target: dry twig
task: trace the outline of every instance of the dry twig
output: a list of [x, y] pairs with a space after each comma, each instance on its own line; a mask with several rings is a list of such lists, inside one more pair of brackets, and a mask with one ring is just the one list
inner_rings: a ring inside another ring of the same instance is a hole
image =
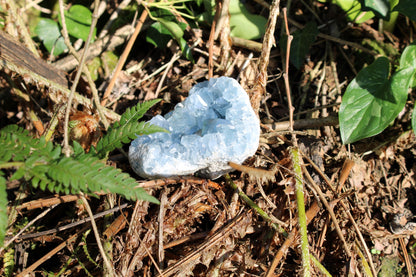
[[131, 50], [137, 37], [140, 32], [143, 25], [148, 15], [148, 13], [147, 9], [144, 9], [141, 15], [135, 28], [134, 32], [130, 38], [127, 45], [122, 54], [119, 60], [116, 68], [114, 72], [111, 80], [103, 96], [103, 98], [101, 102], [101, 105], [105, 106], [108, 100], [108, 98], [112, 91], [119, 74], [124, 65]]

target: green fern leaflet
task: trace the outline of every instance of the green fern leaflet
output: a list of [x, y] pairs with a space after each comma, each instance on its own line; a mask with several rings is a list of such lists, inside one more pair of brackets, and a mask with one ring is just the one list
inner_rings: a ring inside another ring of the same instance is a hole
[[1, 176], [2, 171], [1, 173], [0, 171], [0, 247], [2, 247], [8, 222], [7, 207], [7, 200], [6, 183], [6, 179]]

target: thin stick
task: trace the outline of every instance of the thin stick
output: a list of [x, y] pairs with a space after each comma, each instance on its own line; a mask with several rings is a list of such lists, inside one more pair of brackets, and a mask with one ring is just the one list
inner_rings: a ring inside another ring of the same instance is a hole
[[115, 70], [112, 78], [103, 96], [101, 103], [102, 106], [105, 106], [108, 100], [108, 97], [112, 91], [113, 88], [120, 72], [124, 65], [130, 52], [137, 37], [140, 32], [143, 25], [148, 15], [148, 13], [147, 9], [144, 9], [139, 19], [134, 32], [129, 40], [125, 49], [122, 54]]
[[[287, 19], [287, 12], [286, 8], [283, 8], [284, 19], [286, 31], [287, 37], [288, 35], [287, 41], [286, 54], [285, 67], [285, 71], [283, 74], [286, 92], [287, 97], [288, 101], [289, 115], [289, 131], [293, 132], [293, 117], [294, 109], [292, 105], [291, 97], [289, 80], [288, 75], [289, 69], [290, 49], [291, 43], [293, 39], [293, 36], [291, 36], [289, 31]], [[298, 146], [295, 143], [294, 146]]]
[[199, 259], [204, 251], [208, 251], [214, 246], [216, 246], [227, 237], [228, 237], [233, 230], [246, 218], [249, 212], [242, 212], [234, 218], [225, 226], [219, 230], [207, 239], [194, 250], [185, 256], [176, 263], [169, 267], [164, 271], [163, 270], [163, 275], [158, 275], [167, 277], [172, 275], [178, 272], [182, 268], [186, 267], [187, 265], [191, 264]]
[[208, 70], [208, 77], [210, 80], [213, 76], [213, 49], [215, 34], [216, 24], [219, 19], [219, 17], [221, 13], [221, 8], [222, 4], [221, 0], [217, 0], [215, 1], [216, 5], [216, 11], [212, 24], [209, 38], [208, 43], [209, 47], [209, 51]]
[[304, 190], [301, 166], [302, 162], [300, 154], [297, 147], [293, 147], [289, 150], [292, 160], [294, 169], [296, 176], [296, 198], [298, 213], [299, 230], [301, 241], [302, 263], [302, 267], [303, 276], [307, 277], [311, 276], [311, 269], [309, 247], [308, 237], [307, 230], [307, 225], [306, 212], [304, 198]]
[[[69, 145], [69, 131], [68, 133], [69, 115], [71, 110], [72, 102], [77, 85], [81, 76], [82, 70], [87, 54], [89, 45], [91, 41], [94, 31], [94, 29], [98, 19], [97, 15], [99, 6], [99, 0], [94, 0], [94, 9], [89, 34], [86, 42], [85, 43], [85, 47], [83, 52], [81, 58], [79, 65], [79, 70], [78, 70], [73, 83], [71, 89], [69, 96], [65, 115], [64, 128], [64, 145], [62, 151], [69, 158], [71, 151]], [[68, 34], [65, 21], [63, 0], [59, 0], [59, 6], [62, 23], [64, 36], [69, 38]]]
[[25, 44], [28, 48], [33, 54], [34, 55], [39, 58], [40, 56], [38, 52], [34, 42], [31, 37], [29, 33], [25, 23], [23, 21], [23, 17], [19, 16], [16, 5], [16, 1], [6, 1], [6, 4], [9, 5], [9, 8], [5, 7], [5, 9], [10, 16], [15, 26], [19, 31], [19, 32], [22, 37]]
[[409, 277], [413, 276], [413, 273], [411, 261], [410, 262], [408, 251], [407, 253], [406, 244], [404, 242], [403, 238], [399, 237], [401, 238], [398, 238], [400, 245], [402, 249], [404, 258], [405, 258], [405, 262]]
[[96, 240], [98, 247], [103, 259], [106, 270], [110, 275], [111, 276], [116, 276], [115, 273], [114, 269], [107, 256], [104, 250], [100, 237], [97, 226], [95, 222], [94, 216], [90, 207], [87, 200], [83, 194], [81, 192], [80, 196], [83, 202], [85, 208], [91, 219], [91, 223]]
[[28, 228], [33, 225], [36, 221], [43, 217], [58, 205], [59, 204], [55, 204], [47, 209], [41, 213], [36, 217], [33, 219], [25, 226], [12, 238], [8, 241], [3, 244], [5, 245], [1, 248], [0, 249], [0, 253], [2, 253], [4, 249], [5, 249], [15, 240]]
[[[275, 256], [273, 261], [266, 274], [266, 277], [270, 277], [275, 276], [274, 272], [277, 266], [282, 258], [287, 252], [289, 248], [293, 243], [298, 233], [298, 229], [294, 228], [286, 239], [282, 246], [279, 249]], [[319, 211], [319, 206], [317, 202], [314, 202], [308, 210], [306, 214], [307, 222], [308, 225], [315, 216], [316, 216]]]
[[[272, 227], [277, 231], [285, 236], [287, 236], [288, 235], [284, 228], [283, 228], [277, 223], [263, 210], [252, 200], [234, 183], [228, 173], [227, 175], [226, 173], [225, 178], [227, 182], [230, 186], [232, 188], [237, 192], [241, 199], [260, 215], [262, 217], [271, 224]], [[281, 221], [278, 220], [279, 224]], [[288, 225], [282, 222], [284, 224], [281, 224]]]
[[324, 194], [320, 188], [313, 180], [306, 168], [305, 166], [302, 166], [303, 171], [308, 181], [312, 186], [314, 190], [318, 193], [319, 197], [329, 213], [333, 223], [334, 223], [336, 231], [339, 237], [343, 243], [344, 249], [348, 256], [352, 258], [352, 255], [348, 247], [347, 243], [339, 225], [335, 214], [332, 207], [328, 202]]
[[[349, 219], [353, 225], [354, 228], [356, 232], [363, 247], [368, 260], [372, 272], [374, 276], [378, 276], [372, 259], [372, 256], [369, 250], [361, 232], [358, 226], [350, 212], [350, 208], [348, 208], [343, 199], [340, 202]], [[352, 168], [353, 167], [345, 167], [344, 170], [349, 172]], [[349, 175], [344, 172], [343, 172], [343, 176], [345, 176], [344, 174]], [[346, 179], [346, 177], [343, 177], [344, 183], [344, 178]], [[341, 186], [340, 184], [339, 187]]]
[[280, 11], [279, 6], [280, 4], [280, 0], [273, 0], [270, 10], [269, 17], [265, 34], [262, 45], [261, 55], [258, 61], [258, 67], [259, 71], [256, 83], [250, 95], [251, 104], [257, 115], [260, 107], [261, 97], [265, 94], [266, 90], [267, 80], [267, 69], [269, 62], [270, 55], [270, 51], [274, 43], [275, 43], [274, 36], [277, 19], [279, 15]]
[[182, 53], [178, 52], [174, 54], [171, 59], [167, 64], [167, 66], [160, 80], [157, 88], [155, 94], [154, 98], [158, 98], [158, 96], [162, 88], [163, 84], [168, 72], [169, 72], [175, 61], [179, 59]]
[[33, 273], [34, 270], [39, 266], [61, 250], [70, 244], [74, 242], [79, 235], [87, 229], [83, 227], [80, 231], [70, 237], [65, 241], [60, 244], [42, 257], [30, 266], [17, 275], [17, 277], [23, 277], [28, 276], [29, 273]]
[[[33, 233], [25, 234], [18, 238], [22, 239], [20, 240], [38, 237], [55, 233], [63, 231], [91, 221], [91, 218], [88, 217], [68, 224], [44, 231]], [[126, 203], [119, 206], [96, 214], [96, 215], [92, 218], [97, 219], [106, 215], [118, 211], [120, 211], [129, 205]]]
[[367, 246], [360, 230], [359, 231], [359, 227], [352, 216], [349, 210], [345, 204], [343, 200], [341, 200], [340, 203], [343, 207], [349, 219], [353, 225], [354, 228], [365, 251], [365, 253], [369, 262], [370, 267], [373, 274], [373, 276], [377, 276], [377, 272], [374, 265], [371, 254]]
[[297, 143], [296, 134], [293, 132], [294, 128], [293, 118], [294, 108], [292, 104], [289, 80], [289, 69], [290, 49], [293, 38], [290, 34], [288, 26], [287, 16], [287, 12], [286, 8], [283, 8], [284, 21], [286, 33], [288, 37], [287, 41], [285, 67], [285, 71], [283, 74], [284, 79], [289, 111], [289, 130], [292, 134], [292, 141], [293, 147], [289, 150], [296, 176], [296, 194], [298, 214], [299, 230], [301, 241], [302, 263], [302, 267], [303, 276], [307, 277], [311, 276], [311, 269], [308, 237], [307, 230], [307, 225], [306, 212], [304, 200], [304, 190], [302, 172], [302, 159]]
[[165, 206], [168, 202], [168, 199], [166, 190], [164, 190], [160, 199], [159, 213], [158, 216], [159, 227], [158, 234], [158, 256], [159, 268], [163, 269], [162, 266], [164, 259], [164, 254], [165, 256], [164, 249], [163, 238], [164, 228], [164, 224]]

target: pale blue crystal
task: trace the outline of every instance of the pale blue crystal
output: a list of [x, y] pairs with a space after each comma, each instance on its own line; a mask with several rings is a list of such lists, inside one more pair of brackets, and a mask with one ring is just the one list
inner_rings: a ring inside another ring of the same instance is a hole
[[260, 131], [259, 121], [250, 104], [248, 95], [235, 79], [225, 77], [219, 77], [196, 85], [190, 90], [188, 98], [176, 105], [174, 109], [163, 117], [159, 115], [152, 118], [149, 122], [169, 130], [170, 134], [163, 132], [140, 136], [132, 142], [129, 151], [129, 160], [134, 171], [143, 178], [154, 178], [187, 175], [198, 173], [205, 177], [214, 179], [233, 169], [228, 164], [229, 161], [240, 164], [247, 158], [255, 154], [258, 147]]

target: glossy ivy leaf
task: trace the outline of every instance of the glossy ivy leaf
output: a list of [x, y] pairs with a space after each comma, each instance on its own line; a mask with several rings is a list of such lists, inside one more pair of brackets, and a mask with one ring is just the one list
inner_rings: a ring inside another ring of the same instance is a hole
[[[400, 69], [403, 69], [407, 67], [412, 67], [416, 70], [416, 42], [413, 42], [413, 43], [405, 48], [400, 58]], [[413, 75], [411, 83], [411, 87], [414, 88], [416, 87], [416, 71]]]
[[416, 4], [415, 0], [400, 0], [398, 4], [395, 6], [393, 10], [396, 11], [397, 11], [405, 15], [411, 19], [412, 21], [416, 21]]
[[[68, 32], [72, 37], [83, 39], [81, 40], [86, 41], [88, 37], [92, 20], [92, 15], [91, 11], [87, 8], [81, 5], [74, 5], [67, 11], [65, 11], [65, 19]], [[95, 38], [96, 32], [96, 28], [94, 28], [93, 39]], [[62, 26], [62, 21], [59, 16], [59, 21]]]
[[183, 56], [193, 63], [194, 63], [194, 61], [191, 49], [188, 45], [185, 39], [181, 38], [178, 43], [179, 43]]
[[176, 40], [180, 47], [183, 55], [189, 60], [193, 62], [194, 62], [192, 54], [190, 48], [187, 44], [183, 37], [184, 33], [184, 29], [186, 28], [186, 24], [177, 23], [173, 21], [169, 20], [167, 20], [164, 18], [157, 18], [157, 20], [161, 25], [161, 29], [166, 29], [162, 32], [166, 33], [166, 31]]
[[100, 77], [100, 73], [106, 71], [104, 70], [108, 70], [108, 72], [113, 72], [117, 64], [119, 57], [113, 53], [115, 52], [108, 51], [103, 53], [98, 57], [96, 57], [87, 63], [88, 70], [91, 74], [91, 78], [95, 81]]
[[55, 56], [62, 54], [67, 48], [61, 35], [58, 25], [58, 23], [51, 19], [41, 18], [36, 27], [35, 31], [37, 35], [44, 45], [48, 52]]
[[378, 15], [384, 19], [389, 20], [390, 14], [390, 4], [389, 0], [363, 0], [363, 5], [362, 9], [365, 10], [369, 10], [374, 12]]
[[[319, 31], [318, 31], [316, 23], [311, 21], [312, 22], [308, 22], [302, 30], [298, 30], [293, 33], [293, 39], [291, 44], [290, 55], [290, 60], [293, 65], [298, 69], [302, 67], [306, 56], [311, 46], [315, 41], [317, 35]], [[287, 36], [283, 36], [281, 39], [280, 46], [284, 55], [286, 52], [286, 46]]]
[[262, 16], [250, 13], [244, 5], [238, 0], [230, 0], [229, 12], [230, 14], [230, 22], [231, 36], [252, 40], [253, 39], [259, 39], [264, 35], [267, 22], [266, 18]]
[[161, 23], [169, 32], [173, 38], [177, 41], [180, 41], [184, 34], [184, 32], [180, 26], [176, 22], [164, 19], [165, 18], [157, 18], [157, 21]]
[[[267, 19], [262, 16], [250, 13], [243, 3], [241, 3], [240, 0], [230, 0], [229, 6], [230, 22], [231, 36], [236, 37], [252, 40], [261, 38], [264, 34], [266, 29]], [[215, 0], [203, 0], [204, 7], [206, 11], [202, 14], [201, 14], [199, 19], [202, 21], [212, 22], [215, 14]]]
[[146, 35], [146, 41], [161, 49], [166, 48], [167, 44], [172, 37], [168, 29], [163, 26], [160, 22], [154, 22], [148, 29]]
[[413, 71], [411, 67], [403, 69], [397, 72], [389, 79], [390, 64], [387, 58], [383, 57], [377, 59], [374, 63], [361, 70], [349, 85], [343, 97], [339, 113], [339, 117], [341, 137], [344, 144], [352, 143], [361, 139], [376, 135], [383, 131], [397, 116], [404, 107], [407, 97], [407, 93]]
[[[331, 2], [337, 5], [346, 13], [347, 17], [350, 21], [354, 21], [356, 23], [362, 23], [374, 17], [374, 13], [373, 12], [369, 12], [363, 11], [359, 0], [332, 0]], [[319, 2], [325, 3], [328, 1], [326, 0], [319, 0]]]

